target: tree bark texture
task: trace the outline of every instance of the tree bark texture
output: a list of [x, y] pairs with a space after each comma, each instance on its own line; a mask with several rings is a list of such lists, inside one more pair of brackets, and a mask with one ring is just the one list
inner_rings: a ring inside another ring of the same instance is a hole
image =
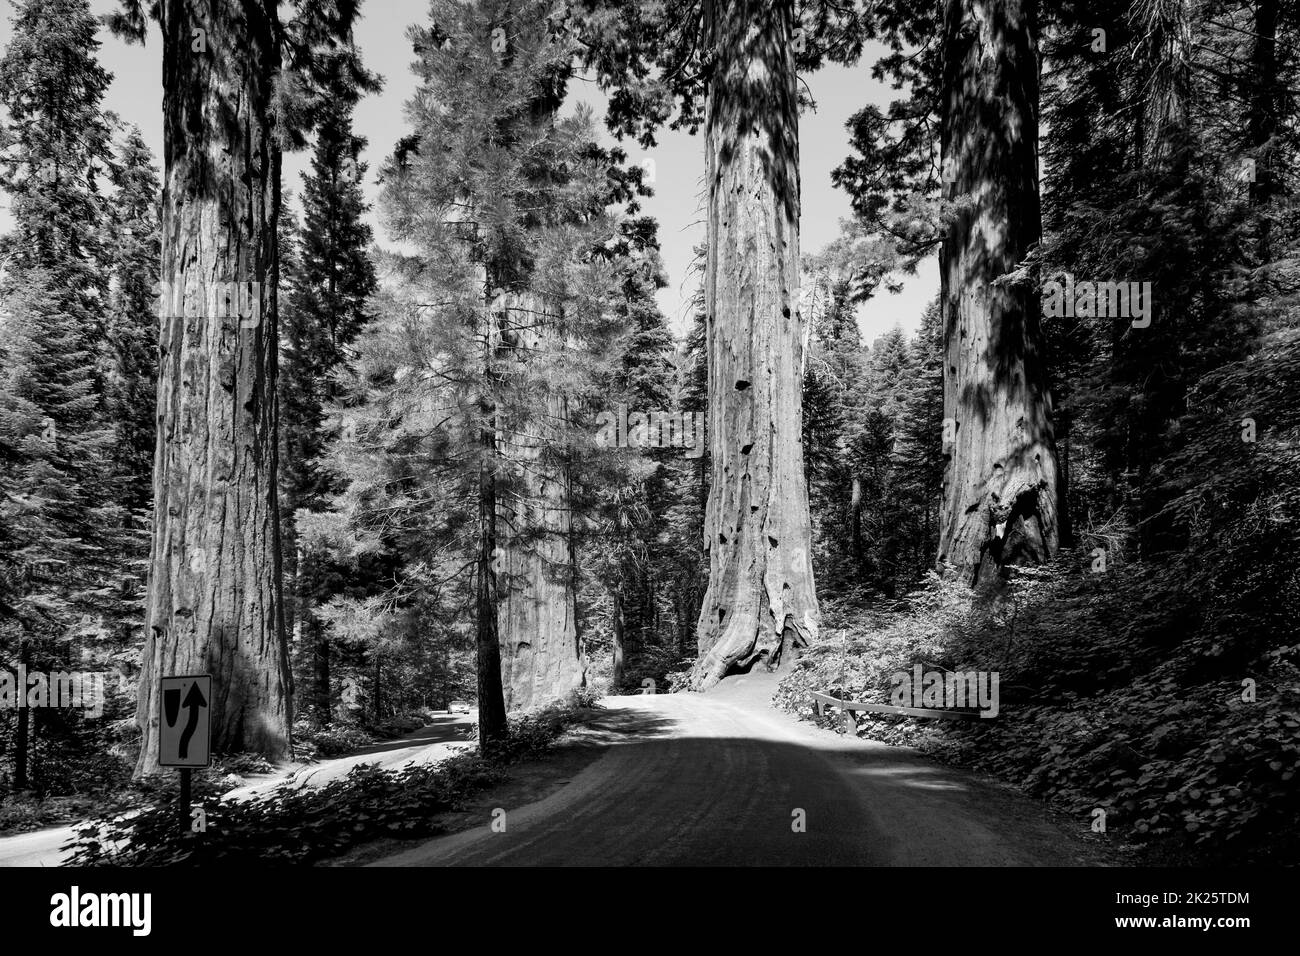
[[[577, 632], [575, 577], [570, 546], [572, 517], [568, 469], [558, 457], [547, 453], [557, 432], [566, 427], [568, 411], [563, 397], [549, 388], [524, 421], [501, 421], [503, 456], [512, 476], [509, 494], [498, 494], [498, 528], [505, 575], [499, 605], [503, 689], [507, 710], [524, 710], [556, 700], [585, 685], [586, 663]], [[544, 300], [533, 292], [500, 296], [492, 307], [504, 316], [511, 344], [525, 362], [543, 362], [556, 348]]]
[[[158, 770], [159, 679], [167, 675], [208, 674], [213, 676], [212, 745], [214, 752], [254, 751], [274, 760], [289, 755], [291, 689], [283, 622], [277, 493], [276, 322], [277, 257], [275, 224], [279, 202], [279, 154], [270, 130], [272, 78], [278, 66], [275, 4], [166, 0], [163, 5], [165, 182], [162, 215], [162, 278], [174, 291], [162, 297], [154, 493], [155, 507], [143, 661], [137, 717], [144, 736], [136, 775]], [[244, 315], [230, 299], [244, 297]]]
[[942, 137], [944, 168], [954, 180], [945, 185], [945, 197], [957, 204], [940, 249], [945, 366], [944, 371], [945, 459], [938, 564], [950, 567], [969, 583], [993, 579], [1005, 565], [1040, 563], [1057, 551], [1062, 476], [1058, 468], [1036, 289], [1012, 276], [1041, 233], [1037, 169], [1038, 87], [1036, 0], [947, 0], [944, 30], [946, 50]]
[[706, 294], [708, 353], [708, 424], [711, 476], [705, 519], [705, 544], [709, 553], [709, 580], [697, 627], [699, 656], [692, 683], [700, 690], [761, 659], [772, 667], [787, 648], [807, 643], [818, 631], [819, 611], [811, 567], [810, 521], [801, 436], [804, 319], [799, 310], [799, 208], [798, 130], [792, 0], [707, 0], [704, 12], [706, 33], [715, 58], [708, 86], [705, 123], [708, 187]]

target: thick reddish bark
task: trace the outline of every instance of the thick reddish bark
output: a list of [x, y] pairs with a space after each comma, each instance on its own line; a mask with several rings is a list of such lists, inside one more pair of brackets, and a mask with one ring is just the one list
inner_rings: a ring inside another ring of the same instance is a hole
[[810, 560], [810, 524], [801, 435], [804, 319], [799, 310], [799, 207], [798, 131], [792, 0], [711, 0], [704, 5], [705, 31], [716, 57], [707, 95], [705, 131], [708, 168], [708, 255], [705, 292], [708, 327], [708, 428], [712, 476], [704, 526], [711, 570], [697, 628], [700, 656], [692, 676], [696, 687], [705, 687], [760, 659], [772, 666], [787, 648], [805, 643], [817, 633], [819, 613]]
[[[136, 774], [158, 770], [158, 681], [166, 675], [212, 674], [212, 745], [215, 752], [253, 751], [275, 760], [289, 755], [290, 683], [283, 626], [277, 501], [276, 370], [276, 219], [279, 201], [279, 155], [270, 130], [271, 79], [278, 65], [274, 4], [167, 0], [163, 5], [165, 182], [162, 216], [162, 280], [178, 292], [162, 300], [153, 535], [143, 663], [137, 718], [144, 735]], [[250, 297], [256, 319], [215, 303], [227, 294]]]
[[944, 195], [961, 203], [945, 234], [941, 252], [942, 309], [944, 322], [946, 459], [938, 562], [972, 582], [991, 579], [1007, 564], [1040, 563], [1058, 550], [1058, 510], [1063, 500], [1046, 378], [1038, 298], [1030, 284], [1011, 277], [1041, 233], [1037, 167], [1038, 87], [1036, 0], [948, 0], [945, 19], [946, 66], [942, 139], [944, 168], [955, 174]]

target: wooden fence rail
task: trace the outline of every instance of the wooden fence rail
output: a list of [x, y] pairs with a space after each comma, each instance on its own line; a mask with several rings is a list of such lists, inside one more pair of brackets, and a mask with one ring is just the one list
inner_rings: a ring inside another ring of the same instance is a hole
[[857, 722], [854, 714], [859, 712], [901, 715], [924, 718], [963, 719], [976, 719], [980, 716], [978, 710], [968, 710], [903, 707], [855, 701], [847, 701], [822, 693], [813, 693], [814, 709], [817, 716], [821, 716], [825, 708], [832, 707], [839, 709], [843, 714], [845, 733], [856, 734]]

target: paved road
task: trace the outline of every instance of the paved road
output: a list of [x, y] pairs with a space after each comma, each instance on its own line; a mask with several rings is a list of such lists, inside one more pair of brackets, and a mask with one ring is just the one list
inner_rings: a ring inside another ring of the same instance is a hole
[[65, 826], [34, 831], [0, 838], [0, 867], [38, 867], [62, 865], [70, 853], [62, 849], [63, 844], [74, 836], [73, 827]]
[[[482, 825], [379, 860], [376, 866], [475, 865], [1089, 865], [1096, 860], [1034, 802], [958, 770], [943, 768], [907, 750], [846, 737], [778, 713], [768, 705], [774, 679], [765, 675], [729, 680], [707, 695], [686, 694], [609, 698], [597, 731], [611, 744], [602, 755], [549, 797], [527, 806], [505, 807], [506, 832], [493, 832], [486, 816]], [[801, 810], [806, 832], [795, 832]]]

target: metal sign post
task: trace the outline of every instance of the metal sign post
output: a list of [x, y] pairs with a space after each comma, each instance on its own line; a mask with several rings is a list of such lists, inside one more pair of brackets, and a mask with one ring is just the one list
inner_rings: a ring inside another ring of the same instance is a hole
[[189, 832], [192, 794], [192, 769], [206, 767], [211, 763], [210, 743], [211, 725], [212, 678], [206, 675], [162, 677], [160, 699], [161, 712], [160, 720], [159, 765], [180, 768], [180, 821], [182, 832]]

